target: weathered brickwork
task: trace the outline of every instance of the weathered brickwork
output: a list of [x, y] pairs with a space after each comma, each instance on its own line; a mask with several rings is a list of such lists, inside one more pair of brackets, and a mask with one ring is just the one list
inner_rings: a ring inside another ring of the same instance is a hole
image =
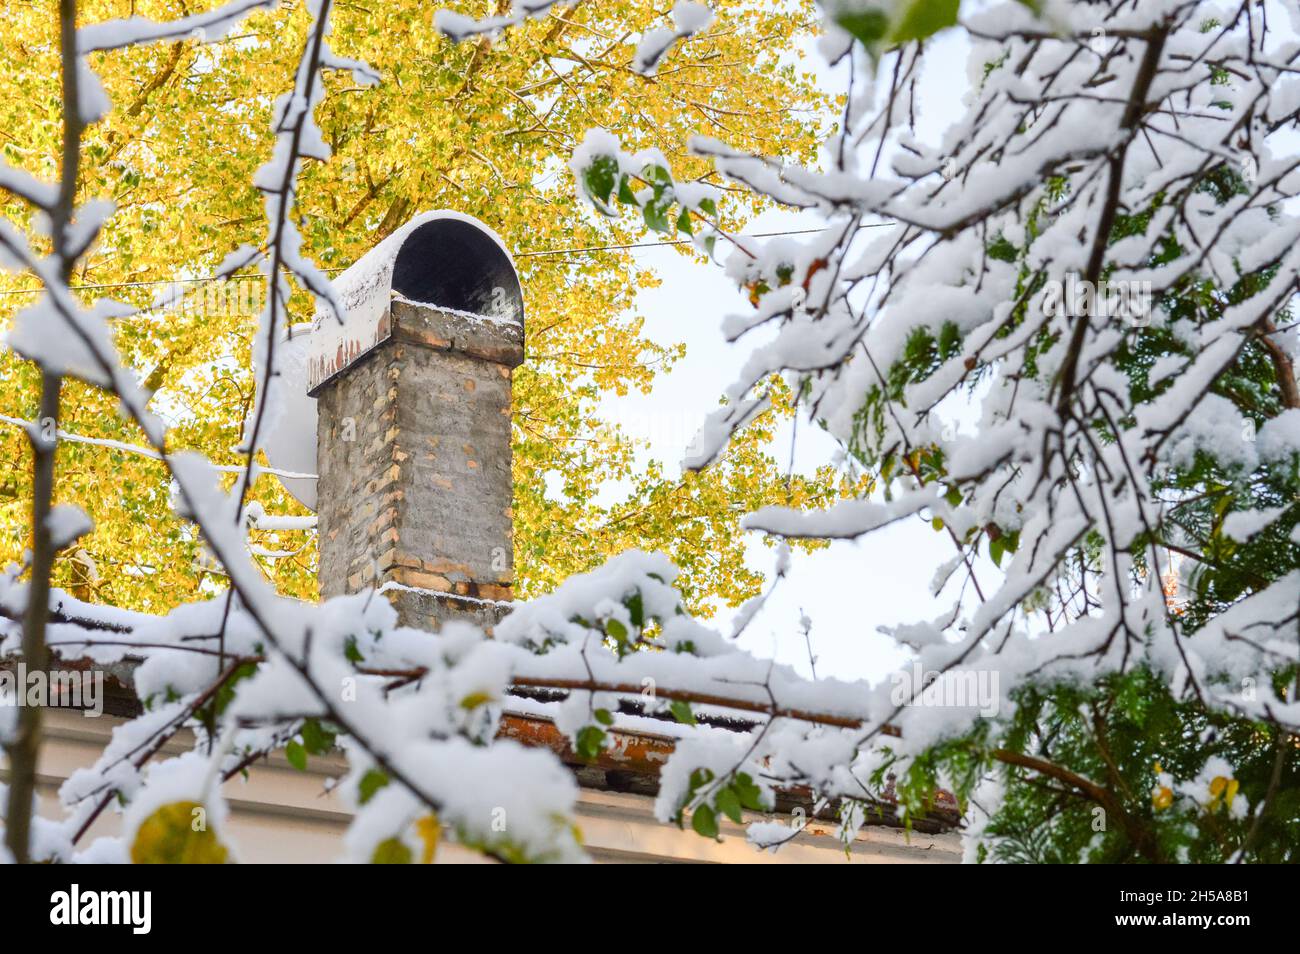
[[386, 591], [403, 624], [435, 630], [445, 619], [470, 619], [489, 626], [500, 616], [497, 601], [510, 600], [513, 580], [511, 450], [511, 373], [523, 358], [523, 329], [515, 322], [484, 320], [398, 300], [392, 306], [392, 336], [318, 391], [318, 520], [322, 598], [388, 584]]

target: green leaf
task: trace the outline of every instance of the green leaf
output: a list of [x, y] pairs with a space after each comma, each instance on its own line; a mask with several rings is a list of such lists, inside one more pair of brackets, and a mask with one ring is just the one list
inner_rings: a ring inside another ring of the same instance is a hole
[[749, 774], [740, 771], [736, 776], [732, 786], [735, 790], [742, 806], [752, 811], [761, 811], [765, 809], [762, 797], [762, 791]]
[[727, 787], [718, 792], [715, 800], [716, 808], [737, 824], [743, 823], [742, 807], [739, 796], [733, 788]]
[[624, 605], [628, 610], [632, 625], [639, 629], [644, 627], [645, 622], [643, 598], [641, 593], [638, 589], [623, 601]]
[[629, 176], [624, 175], [619, 178], [617, 197], [619, 202], [626, 205], [636, 206], [638, 203], [634, 192], [631, 187], [631, 181]]
[[608, 155], [596, 156], [582, 172], [582, 180], [584, 188], [591, 197], [603, 204], [607, 203], [609, 198], [615, 187], [619, 175], [618, 163], [615, 157]]
[[715, 201], [710, 198], [705, 198], [700, 200], [697, 207], [699, 211], [708, 215], [716, 218], [717, 214], [717, 209]]
[[303, 746], [295, 740], [288, 743], [285, 749], [285, 756], [289, 763], [296, 769], [300, 771], [305, 771], [307, 764], [307, 753]]
[[875, 49], [884, 38], [889, 27], [888, 17], [882, 9], [843, 12], [834, 19], [838, 25], [856, 38], [869, 49]]
[[680, 231], [693, 236], [693, 230], [690, 212], [687, 208], [683, 208], [677, 220], [677, 226]]
[[1003, 537], [999, 536], [998, 538], [990, 538], [989, 545], [989, 555], [995, 564], [1000, 567], [1000, 563], [1005, 551], [1005, 545]]
[[710, 768], [697, 768], [694, 772], [690, 773], [690, 790], [694, 791], [704, 785], [706, 785], [714, 779], [714, 771]]
[[599, 708], [594, 711], [594, 717], [596, 721], [605, 726], [612, 726], [614, 719], [612, 713], [607, 709]]
[[585, 761], [593, 761], [599, 756], [604, 747], [606, 734], [603, 730], [595, 726], [585, 726], [577, 733], [575, 748], [576, 754]]
[[654, 197], [648, 201], [642, 209], [644, 221], [647, 227], [654, 231], [667, 234], [670, 230], [670, 225], [668, 213], [672, 203], [657, 192]]
[[364, 661], [364, 657], [358, 649], [356, 637], [350, 634], [345, 641], [345, 658], [354, 663], [360, 663]]
[[236, 692], [235, 688], [238, 683], [252, 676], [257, 670], [257, 665], [251, 662], [242, 664], [237, 668], [235, 672], [219, 689], [214, 700], [213, 715], [220, 716], [235, 698]]
[[335, 734], [326, 729], [315, 719], [309, 719], [304, 722], [300, 732], [305, 749], [309, 754], [318, 755], [323, 755], [327, 753], [333, 748], [335, 740]]
[[707, 805], [700, 805], [693, 812], [691, 818], [691, 824], [694, 831], [703, 836], [715, 839], [719, 837], [719, 826], [716, 815], [712, 808]]
[[670, 173], [664, 166], [650, 164], [644, 167], [642, 174], [642, 178], [653, 185], [663, 187], [671, 185], [673, 181]]
[[943, 29], [957, 23], [959, 0], [914, 0], [903, 8], [889, 35], [889, 43], [899, 44], [915, 40], [924, 40]]
[[605, 624], [605, 630], [607, 634], [617, 642], [621, 643], [626, 642], [628, 635], [628, 631], [625, 625], [620, 621], [611, 617]]
[[676, 720], [680, 723], [688, 725], [695, 725], [696, 721], [689, 703], [681, 700], [672, 700], [669, 705], [669, 710]]
[[1011, 263], [1016, 261], [1019, 253], [1017, 248], [1005, 237], [1000, 234], [989, 244], [988, 251], [989, 257], [995, 260]]
[[397, 838], [393, 837], [380, 842], [376, 847], [371, 858], [371, 864], [411, 864], [413, 860], [413, 855], [409, 847]]
[[365, 773], [359, 783], [358, 788], [360, 804], [364, 805], [368, 803], [378, 790], [389, 784], [389, 778], [383, 771], [372, 768]]

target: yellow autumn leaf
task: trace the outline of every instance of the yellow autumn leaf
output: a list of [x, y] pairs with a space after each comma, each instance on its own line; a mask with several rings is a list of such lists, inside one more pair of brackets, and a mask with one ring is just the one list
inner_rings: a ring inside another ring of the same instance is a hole
[[441, 834], [441, 825], [435, 812], [418, 819], [415, 824], [416, 832], [422, 843], [421, 864], [432, 864], [435, 858]]
[[465, 695], [461, 700], [459, 704], [462, 709], [471, 710], [493, 701], [493, 696], [485, 692], [476, 692]]
[[224, 864], [228, 859], [228, 850], [204, 823], [205, 809], [198, 802], [182, 801], [163, 805], [146, 818], [137, 831], [131, 846], [131, 861], [136, 864]]
[[1210, 807], [1215, 808], [1221, 803], [1225, 804], [1230, 809], [1239, 788], [1239, 781], [1234, 778], [1227, 778], [1223, 776], [1215, 776], [1209, 784], [1209, 791], [1211, 796]]

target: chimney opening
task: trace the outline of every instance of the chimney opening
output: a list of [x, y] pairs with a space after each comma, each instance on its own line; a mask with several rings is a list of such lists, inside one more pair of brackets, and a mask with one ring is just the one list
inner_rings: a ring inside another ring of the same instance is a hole
[[488, 233], [471, 223], [458, 218], [441, 218], [422, 223], [405, 238], [394, 261], [391, 287], [394, 292], [409, 300], [467, 313], [522, 322], [522, 293], [512, 262]]

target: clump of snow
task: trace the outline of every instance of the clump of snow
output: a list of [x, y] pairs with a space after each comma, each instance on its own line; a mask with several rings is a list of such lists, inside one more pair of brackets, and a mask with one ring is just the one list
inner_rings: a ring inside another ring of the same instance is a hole
[[673, 28], [657, 28], [646, 32], [638, 46], [633, 59], [633, 69], [642, 74], [651, 75], [658, 64], [675, 42], [691, 36], [707, 28], [713, 19], [713, 14], [709, 7], [694, 0], [677, 0], [671, 12], [673, 21]]
[[46, 525], [51, 537], [52, 544], [56, 550], [62, 549], [93, 530], [93, 521], [80, 507], [70, 504], [60, 504], [53, 507], [46, 520]]
[[1231, 511], [1224, 519], [1222, 528], [1225, 535], [1239, 542], [1246, 542], [1282, 516], [1288, 508], [1284, 506], [1255, 510]]

